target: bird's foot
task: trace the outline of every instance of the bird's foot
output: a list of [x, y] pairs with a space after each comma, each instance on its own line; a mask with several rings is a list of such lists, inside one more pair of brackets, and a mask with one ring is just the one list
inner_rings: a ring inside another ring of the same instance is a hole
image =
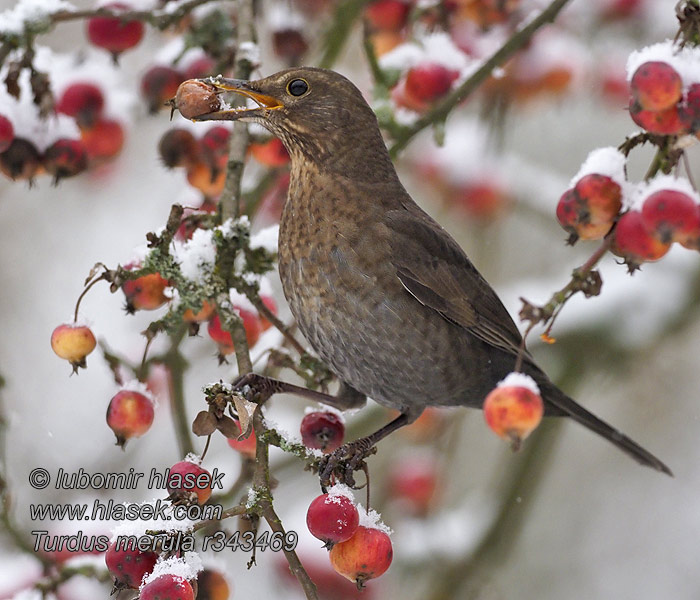
[[319, 465], [319, 474], [321, 486], [324, 491], [331, 486], [332, 481], [336, 483], [342, 483], [350, 487], [355, 488], [354, 472], [358, 470], [366, 470], [365, 458], [377, 452], [374, 441], [368, 438], [361, 438], [355, 441], [345, 444], [323, 458]]
[[233, 390], [244, 396], [247, 401], [258, 404], [261, 404], [268, 400], [272, 395], [281, 391], [279, 381], [254, 373], [247, 373], [237, 378], [232, 384]]

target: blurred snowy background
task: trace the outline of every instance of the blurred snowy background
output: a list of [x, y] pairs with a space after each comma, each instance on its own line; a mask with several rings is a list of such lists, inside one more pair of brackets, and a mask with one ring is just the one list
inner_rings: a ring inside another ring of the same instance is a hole
[[[574, 298], [554, 326], [555, 345], [532, 349], [553, 378], [584, 405], [662, 458], [675, 471], [672, 479], [642, 467], [574, 423], [544, 427], [536, 453], [515, 455], [485, 427], [481, 413], [464, 409], [447, 413], [447, 422], [421, 434], [397, 434], [380, 444], [378, 455], [370, 460], [374, 505], [394, 531], [394, 564], [382, 578], [370, 584], [364, 598], [486, 598], [491, 599], [698, 598], [700, 573], [696, 567], [700, 535], [700, 451], [696, 445], [700, 423], [698, 388], [700, 264], [696, 253], [675, 247], [661, 262], [645, 265], [633, 278], [609, 256], [601, 266], [603, 293], [595, 299]], [[105, 423], [106, 406], [117, 389], [99, 350], [88, 357], [89, 369], [69, 378], [69, 366], [53, 354], [48, 340], [54, 327], [69, 319], [84, 279], [97, 260], [111, 266], [127, 263], [147, 233], [164, 225], [172, 202], [190, 203], [192, 195], [182, 171], [164, 169], [156, 151], [159, 137], [172, 126], [165, 111], [151, 117], [138, 97], [138, 80], [164, 45], [163, 36], [150, 30], [143, 44], [122, 56], [119, 71], [106, 73], [127, 127], [125, 147], [115, 161], [54, 187], [45, 176], [33, 185], [0, 179], [0, 316], [0, 372], [6, 383], [0, 392], [6, 418], [5, 461], [12, 518], [23, 535], [36, 528], [58, 533], [108, 533], [113, 524], [29, 521], [30, 502], [144, 501], [154, 497], [145, 487], [115, 492], [32, 490], [27, 479], [32, 468], [117, 472], [161, 470], [181, 459], [175, 441], [167, 395], [160, 397], [152, 430], [120, 451]], [[550, 59], [564, 55], [577, 72], [566, 90], [512, 106], [504, 114], [484, 116], [484, 103], [476, 99], [447, 122], [445, 149], [436, 149], [428, 132], [417, 138], [399, 160], [402, 179], [414, 197], [458, 239], [516, 316], [520, 296], [543, 303], [593, 251], [595, 242], [568, 247], [554, 214], [556, 203], [588, 153], [599, 146], [616, 146], [636, 129], [622, 100], [611, 100], [601, 92], [601, 75], [612, 63], [624, 79], [624, 58], [633, 49], [675, 35], [674, 2], [647, 1], [633, 18], [586, 29], [581, 38], [566, 34], [566, 26], [591, 17], [597, 2], [573, 2], [562, 15], [561, 44], [544, 51]], [[427, 184], [418, 167], [434, 163], [447, 173], [467, 172], [475, 161], [506, 190], [513, 203], [486, 225], [446, 201], [437, 186]], [[309, 501], [319, 493], [316, 478], [273, 451], [279, 485], [274, 496], [285, 527], [300, 533], [299, 553], [311, 570], [328, 570], [326, 553], [306, 529], [304, 518]], [[150, 323], [153, 313], [123, 314], [123, 295], [99, 284], [84, 300], [81, 310], [102, 344], [137, 361], [146, 341], [138, 334]], [[258, 565], [247, 571], [245, 553], [221, 552], [203, 558], [229, 578], [233, 597], [302, 598], [294, 582], [280, 575], [282, 555], [258, 552]], [[203, 385], [234, 374], [232, 366], [217, 366], [216, 347], [204, 331], [181, 347], [190, 367], [185, 378], [187, 409], [191, 419], [203, 406]], [[438, 475], [438, 493], [426, 515], [416, 516], [390, 493], [389, 482], [403, 460], [427, 460]], [[0, 598], [9, 598], [38, 577], [42, 566], [7, 535], [0, 538]], [[59, 53], [89, 52], [81, 23], [65, 23], [39, 41]], [[357, 33], [350, 40], [337, 68], [372, 93]], [[225, 487], [236, 479], [242, 458], [215, 435], [205, 466], [226, 470]], [[262, 76], [284, 66], [270, 50], [270, 26], [263, 16], [291, 6], [267, 0], [261, 4]], [[109, 587], [78, 576], [58, 591], [64, 600], [108, 598]], [[271, 416], [290, 430], [296, 430], [305, 405], [297, 399], [282, 397], [271, 402]], [[349, 419], [362, 425], [353, 435], [366, 434], [389, 416], [376, 406], [369, 422], [362, 412]], [[651, 151], [634, 152], [629, 177], [639, 181], [651, 159]], [[689, 150], [691, 169], [700, 177], [700, 150]], [[514, 481], [524, 457], [531, 462], [519, 481]], [[275, 282], [282, 317], [290, 318]], [[315, 64], [314, 37], [305, 63]], [[0, 10], [12, 8], [15, 2], [0, 0]], [[347, 598], [339, 590], [327, 598]], [[496, 520], [498, 527], [483, 540]]]

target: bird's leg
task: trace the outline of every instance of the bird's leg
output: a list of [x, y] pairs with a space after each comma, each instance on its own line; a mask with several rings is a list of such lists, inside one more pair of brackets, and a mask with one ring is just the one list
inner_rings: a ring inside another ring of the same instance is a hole
[[403, 426], [413, 421], [407, 413], [403, 413], [395, 419], [372, 434], [341, 446], [322, 460], [319, 467], [320, 482], [324, 492], [331, 483], [331, 476], [335, 476], [336, 480], [351, 487], [355, 484], [353, 472], [365, 468], [364, 459], [376, 451], [375, 447], [378, 442]]
[[273, 395], [279, 393], [289, 393], [328, 405], [340, 410], [344, 410], [361, 407], [367, 399], [364, 395], [342, 382], [338, 395], [334, 396], [278, 380], [254, 373], [248, 373], [240, 377], [233, 382], [233, 388], [243, 394], [248, 400], [259, 404], [263, 403]]

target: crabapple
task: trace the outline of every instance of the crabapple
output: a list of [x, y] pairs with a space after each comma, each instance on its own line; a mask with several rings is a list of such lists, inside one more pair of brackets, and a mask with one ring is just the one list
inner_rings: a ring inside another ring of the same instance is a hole
[[633, 100], [631, 100], [629, 109], [632, 120], [638, 125], [651, 133], [662, 135], [680, 135], [688, 131], [690, 127], [690, 120], [684, 111], [680, 111], [678, 106], [674, 105], [667, 109], [659, 111], [652, 111], [643, 109], [640, 105]]
[[139, 596], [139, 600], [194, 600], [194, 592], [192, 587], [187, 580], [177, 575], [169, 574], [163, 574], [148, 583], [141, 588]]
[[88, 326], [73, 324], [62, 324], [54, 329], [51, 336], [51, 346], [55, 353], [60, 357], [70, 362], [76, 372], [79, 367], [86, 368], [86, 356], [92, 352], [96, 346], [96, 340], [94, 335]]
[[197, 600], [227, 600], [230, 593], [230, 587], [225, 577], [220, 572], [210, 569], [205, 569], [197, 574]]
[[[210, 336], [217, 344], [222, 355], [230, 354], [234, 352], [234, 344], [230, 332], [224, 330], [221, 324], [219, 315], [215, 314], [208, 324], [208, 332]], [[235, 307], [240, 314], [246, 333], [246, 337], [249, 347], [254, 346], [260, 336], [261, 330], [260, 321], [257, 314], [244, 308]]]
[[105, 101], [104, 96], [100, 88], [93, 84], [88, 82], [75, 82], [68, 86], [63, 92], [58, 100], [55, 107], [57, 112], [73, 117], [80, 127], [91, 127], [96, 123], [100, 116], [104, 107]]
[[[126, 300], [126, 310], [129, 314], [133, 314], [137, 310], [154, 310], [162, 306], [170, 300], [165, 294], [165, 290], [169, 282], [158, 273], [150, 273], [134, 279], [124, 281], [122, 287]], [[125, 266], [125, 270], [131, 270], [138, 267], [134, 264]]]
[[647, 230], [664, 243], [677, 242], [688, 248], [697, 248], [697, 243], [700, 238], [700, 214], [698, 210], [698, 204], [688, 195], [680, 191], [664, 189], [653, 193], [645, 199], [641, 209], [642, 222]]
[[178, 109], [183, 117], [190, 119], [198, 116], [215, 112], [221, 108], [221, 102], [215, 87], [195, 79], [182, 82], [177, 89], [174, 102], [174, 106]]
[[661, 61], [649, 61], [640, 65], [634, 73], [630, 83], [630, 88], [632, 96], [642, 109], [656, 112], [668, 109], [676, 105], [682, 97], [682, 80], [677, 71], [668, 63]]
[[207, 470], [192, 462], [186, 461], [181, 461], [170, 467], [167, 485], [168, 492], [173, 500], [177, 502], [187, 501], [196, 502], [201, 505], [205, 503], [210, 497], [212, 492], [211, 483], [211, 475]]
[[393, 551], [390, 538], [385, 532], [378, 529], [359, 526], [354, 534], [349, 540], [335, 544], [330, 551], [330, 563], [337, 572], [356, 584], [359, 590], [363, 587], [366, 581], [381, 576], [389, 567], [393, 557]]
[[515, 383], [510, 384], [507, 378], [501, 382], [487, 395], [483, 405], [484, 416], [487, 424], [499, 437], [509, 440], [514, 450], [518, 449], [522, 441], [539, 425], [545, 410], [541, 396], [529, 386]]
[[14, 128], [12, 122], [6, 117], [0, 114], [0, 153], [5, 152], [10, 146], [14, 138]]
[[154, 415], [153, 402], [142, 393], [130, 390], [121, 390], [111, 400], [107, 412], [107, 423], [114, 433], [117, 439], [117, 444], [123, 448], [129, 439], [141, 436], [148, 431], [153, 421]]
[[41, 171], [41, 156], [38, 150], [34, 144], [28, 140], [18, 137], [14, 137], [8, 148], [0, 155], [0, 171], [9, 178], [15, 180], [30, 180]]
[[327, 548], [331, 548], [334, 544], [348, 540], [355, 534], [359, 525], [359, 513], [352, 500], [343, 494], [322, 494], [312, 501], [307, 511], [306, 520], [307, 526], [312, 535], [324, 542]]
[[209, 56], [201, 56], [184, 66], [183, 76], [184, 75], [184, 80], [201, 78], [213, 75], [216, 67], [216, 63], [214, 59]]
[[304, 445], [310, 448], [319, 449], [326, 453], [331, 452], [339, 447], [343, 443], [345, 428], [343, 422], [334, 412], [310, 412], [304, 416], [301, 423], [300, 431]]
[[613, 250], [617, 254], [625, 258], [630, 270], [634, 271], [641, 263], [659, 260], [668, 252], [671, 244], [660, 240], [653, 236], [646, 228], [640, 212], [635, 210], [631, 210], [621, 216], [615, 228]]
[[285, 27], [274, 31], [272, 37], [273, 51], [279, 57], [294, 62], [298, 61], [308, 50], [309, 44], [302, 31], [296, 28], [290, 27]]
[[[141, 22], [133, 20], [125, 20], [119, 16], [113, 17], [98, 16], [90, 18], [87, 22], [87, 35], [90, 42], [97, 47], [103, 48], [112, 53], [115, 58], [122, 52], [134, 47], [139, 44], [144, 35], [144, 26]], [[121, 2], [112, 2], [101, 7], [117, 12], [131, 10], [130, 6]]]
[[46, 149], [43, 158], [43, 165], [47, 172], [53, 176], [56, 183], [61, 179], [74, 176], [86, 170], [88, 166], [88, 158], [87, 151], [84, 144], [81, 140], [63, 139], [59, 139]]
[[91, 161], [102, 162], [113, 158], [119, 154], [124, 144], [124, 130], [122, 126], [118, 121], [110, 119], [98, 119], [92, 126], [81, 129], [81, 138], [86, 148], [89, 157]]
[[[246, 438], [242, 440], [227, 438], [227, 442], [229, 446], [247, 458], [254, 459], [256, 454], [256, 448], [257, 444], [256, 440], [255, 431], [252, 429], [250, 435]], [[241, 431], [240, 421], [235, 421], [240, 431]]]
[[157, 553], [150, 551], [141, 551], [126, 544], [117, 548], [117, 543], [115, 540], [109, 547], [105, 554], [105, 562], [108, 570], [115, 580], [115, 584], [117, 588], [129, 588], [138, 589], [145, 575], [149, 574], [153, 569], [158, 558]]
[[161, 138], [158, 145], [158, 151], [164, 165], [168, 168], [180, 167], [195, 164], [198, 158], [199, 150], [199, 145], [193, 134], [189, 130], [178, 128], [172, 128], [165, 132]]
[[171, 67], [163, 65], [156, 65], [147, 70], [141, 81], [141, 94], [146, 101], [150, 113], [154, 114], [164, 107], [167, 101], [177, 93], [179, 85], [184, 79], [183, 74]]
[[435, 460], [406, 458], [392, 465], [389, 471], [389, 481], [388, 486], [390, 495], [400, 501], [403, 508], [413, 514], [418, 515], [426, 515], [435, 497], [438, 486], [438, 480]]
[[446, 94], [450, 89], [454, 81], [459, 75], [458, 71], [446, 67], [437, 63], [424, 63], [411, 68], [406, 75], [405, 86], [406, 95], [420, 102], [433, 102]]
[[572, 241], [578, 238], [586, 240], [600, 239], [607, 234], [622, 206], [622, 191], [620, 185], [611, 178], [600, 174], [591, 173], [580, 178], [576, 183], [573, 189], [567, 190], [561, 197], [556, 210], [557, 218], [564, 229], [573, 235]]
[[398, 0], [374, 0], [367, 5], [364, 10], [364, 14], [365, 18], [371, 27], [376, 30], [397, 31], [401, 29], [406, 25], [409, 11], [411, 7], [409, 3]]
[[257, 161], [266, 166], [273, 167], [283, 166], [289, 163], [290, 159], [288, 152], [279, 138], [273, 138], [264, 142], [252, 143], [250, 146], [250, 152]]
[[211, 302], [204, 300], [202, 303], [201, 309], [195, 313], [193, 309], [187, 308], [183, 314], [183, 320], [192, 323], [200, 323], [210, 319], [215, 311], [215, 305]]

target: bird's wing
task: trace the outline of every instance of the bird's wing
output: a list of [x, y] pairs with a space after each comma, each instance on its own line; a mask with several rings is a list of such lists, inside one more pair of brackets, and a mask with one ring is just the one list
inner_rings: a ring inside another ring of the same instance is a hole
[[415, 204], [404, 210], [387, 211], [385, 223], [390, 231], [388, 237], [392, 246], [392, 260], [398, 277], [405, 289], [424, 305], [435, 310], [446, 319], [464, 328], [484, 342], [513, 354], [517, 353], [521, 342], [521, 336], [511, 317], [492, 288], [483, 278], [454, 239]]

